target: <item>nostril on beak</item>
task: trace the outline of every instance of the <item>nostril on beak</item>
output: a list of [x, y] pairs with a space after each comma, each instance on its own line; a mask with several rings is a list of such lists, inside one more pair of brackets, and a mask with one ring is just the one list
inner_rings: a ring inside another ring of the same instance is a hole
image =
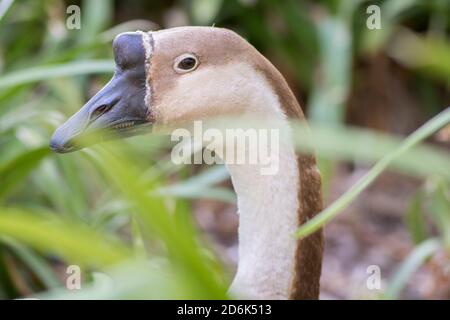
[[90, 115], [90, 122], [94, 121], [95, 120], [99, 117], [111, 110], [115, 105], [119, 102], [120, 98], [117, 98], [112, 101], [100, 105], [93, 110]]
[[62, 151], [63, 149], [63, 148], [58, 141], [53, 138], [52, 138], [49, 145], [50, 145], [50, 147], [53, 151], [58, 152]]
[[112, 108], [113, 104], [103, 104], [96, 108], [91, 114], [90, 120], [92, 121], [96, 119], [107, 112]]
[[64, 153], [69, 151], [73, 149], [72, 141], [70, 140], [66, 142], [61, 141], [59, 137], [54, 135], [51, 139], [49, 145], [52, 150], [57, 153]]

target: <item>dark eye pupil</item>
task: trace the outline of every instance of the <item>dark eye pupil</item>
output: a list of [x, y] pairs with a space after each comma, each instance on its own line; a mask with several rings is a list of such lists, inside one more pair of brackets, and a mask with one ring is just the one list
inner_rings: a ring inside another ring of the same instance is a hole
[[192, 69], [195, 65], [196, 64], [196, 60], [195, 59], [191, 57], [186, 57], [188, 58], [185, 58], [179, 62], [178, 67], [183, 70], [188, 70]]

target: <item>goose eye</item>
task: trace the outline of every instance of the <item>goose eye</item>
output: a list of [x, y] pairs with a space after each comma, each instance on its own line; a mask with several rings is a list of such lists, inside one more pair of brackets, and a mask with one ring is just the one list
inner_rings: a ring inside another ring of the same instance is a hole
[[186, 57], [188, 58], [184, 58], [178, 65], [179, 68], [184, 70], [188, 70], [192, 69], [195, 65], [196, 64], [196, 60], [195, 59], [191, 57]]
[[179, 73], [184, 73], [195, 70], [198, 65], [198, 61], [196, 57], [194, 55], [190, 54], [187, 54], [180, 56], [175, 60], [174, 69]]

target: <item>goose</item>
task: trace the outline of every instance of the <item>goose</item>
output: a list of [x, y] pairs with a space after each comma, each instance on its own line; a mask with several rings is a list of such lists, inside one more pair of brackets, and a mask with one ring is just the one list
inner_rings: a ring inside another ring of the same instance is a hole
[[[276, 119], [289, 126], [289, 120], [306, 121], [300, 106], [281, 73], [246, 40], [231, 30], [214, 27], [179, 27], [164, 30], [144, 32], [140, 31], [120, 33], [113, 41], [113, 48], [116, 70], [112, 79], [75, 114], [56, 130], [50, 140], [50, 147], [57, 153], [71, 152], [84, 146], [73, 142], [79, 137], [101, 129], [115, 132], [122, 136], [132, 136], [140, 133], [140, 128], [150, 125], [154, 126], [175, 125], [181, 122], [201, 121], [214, 116], [241, 115], [262, 115], [269, 119]], [[239, 219], [238, 236], [238, 268], [229, 289], [231, 296], [248, 299], [318, 299], [323, 250], [323, 236], [322, 229], [303, 239], [297, 239], [293, 235], [298, 226], [316, 215], [322, 209], [321, 180], [314, 155], [297, 154], [291, 142], [281, 146], [277, 173], [273, 175], [261, 175], [259, 171], [245, 164], [231, 164], [227, 166], [237, 198]]]

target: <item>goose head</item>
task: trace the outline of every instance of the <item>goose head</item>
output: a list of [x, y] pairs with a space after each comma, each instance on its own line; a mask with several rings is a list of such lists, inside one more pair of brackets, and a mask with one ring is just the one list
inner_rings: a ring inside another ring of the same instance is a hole
[[[264, 69], [265, 59], [248, 42], [230, 30], [211, 27], [183, 27], [153, 32], [129, 32], [118, 35], [113, 42], [113, 48], [116, 70], [111, 80], [74, 115], [56, 130], [51, 139], [50, 146], [56, 152], [62, 153], [76, 150], [84, 146], [76, 143], [78, 139], [90, 135], [94, 137], [94, 142], [108, 137], [125, 137], [147, 132], [149, 127], [157, 128], [160, 124], [170, 126], [195, 120], [203, 120], [210, 117], [257, 112], [261, 105], [270, 104], [270, 101], [255, 101], [273, 99], [273, 95], [268, 95], [267, 81], [261, 79], [259, 69]], [[113, 131], [114, 135], [103, 135]]]
[[[159, 128], [183, 126], [197, 120], [208, 120], [213, 117], [247, 116], [265, 120], [286, 122], [287, 117], [304, 121], [303, 112], [283, 77], [273, 65], [245, 40], [230, 30], [208, 27], [182, 27], [154, 32], [132, 32], [120, 34], [112, 43], [117, 70], [109, 83], [54, 133], [49, 146], [56, 152], [63, 153], [73, 151], [84, 146], [82, 137], [92, 135], [94, 142], [106, 132], [113, 132], [114, 137], [131, 136]], [[322, 232], [317, 232], [300, 243], [291, 236], [298, 224], [311, 218], [321, 210], [320, 178], [313, 155], [296, 155], [292, 145], [284, 146], [279, 173], [273, 176], [261, 176], [247, 166], [233, 166], [229, 168], [239, 201], [240, 222], [239, 233], [239, 267], [230, 289], [233, 292], [242, 292], [244, 297], [265, 298], [302, 298], [313, 299], [318, 297], [322, 254]]]

